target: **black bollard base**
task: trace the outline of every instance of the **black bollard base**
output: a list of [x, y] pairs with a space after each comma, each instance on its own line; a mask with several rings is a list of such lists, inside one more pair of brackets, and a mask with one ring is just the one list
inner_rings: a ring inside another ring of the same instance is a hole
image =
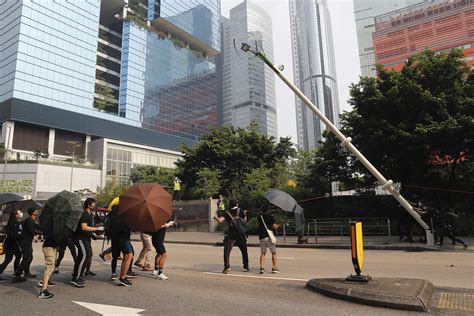
[[348, 282], [366, 283], [370, 281], [372, 278], [368, 275], [352, 275], [352, 274], [346, 278], [345, 281]]

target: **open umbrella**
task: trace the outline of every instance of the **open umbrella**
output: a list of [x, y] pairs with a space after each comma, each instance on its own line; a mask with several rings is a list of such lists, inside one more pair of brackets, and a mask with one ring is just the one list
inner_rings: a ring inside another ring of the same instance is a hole
[[80, 219], [84, 211], [83, 210], [80, 195], [63, 190], [48, 200], [39, 218], [42, 230], [47, 236], [59, 241], [67, 239], [76, 229]]
[[118, 212], [119, 215], [124, 222], [133, 231], [148, 232], [152, 232], [156, 231], [171, 218], [172, 212], [172, 197], [162, 186], [156, 183], [138, 183], [129, 187], [127, 191], [120, 196], [120, 202]]
[[26, 213], [28, 209], [32, 208], [39, 209], [43, 208], [43, 204], [36, 201], [29, 199], [31, 200], [24, 200], [7, 203], [4, 209], [3, 208], [2, 218], [0, 218], [4, 221], [8, 221], [8, 219], [11, 213], [15, 210], [20, 210], [24, 213]]
[[0, 205], [12, 202], [19, 201], [24, 199], [23, 196], [13, 193], [0, 193]]
[[280, 208], [284, 211], [289, 212], [295, 212], [296, 228], [296, 232], [297, 236], [301, 239], [304, 234], [304, 225], [305, 221], [304, 212], [303, 208], [300, 206], [292, 196], [285, 192], [277, 189], [273, 189], [265, 193], [264, 196], [270, 203]]

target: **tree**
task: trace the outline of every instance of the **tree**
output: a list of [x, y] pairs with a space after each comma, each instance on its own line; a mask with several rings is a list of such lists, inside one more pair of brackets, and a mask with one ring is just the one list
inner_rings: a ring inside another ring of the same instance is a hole
[[218, 194], [220, 189], [220, 185], [221, 179], [219, 170], [212, 170], [208, 168], [203, 168], [197, 172], [196, 186], [195, 193], [201, 198], [210, 198]]
[[138, 165], [140, 166], [133, 167], [130, 171], [130, 179], [134, 184], [139, 182], [144, 183], [158, 183], [165, 187], [172, 187], [175, 174], [175, 169], [154, 166], [144, 165]]
[[220, 180], [219, 193], [230, 198], [239, 196], [242, 191], [243, 182], [247, 174], [258, 168], [265, 168], [272, 169], [280, 163], [284, 163], [288, 157], [292, 152], [292, 145], [288, 138], [282, 138], [278, 144], [273, 137], [268, 137], [259, 133], [257, 124], [253, 123], [246, 129], [227, 126], [212, 130], [210, 134], [202, 138], [200, 142], [192, 147], [183, 146], [181, 150], [184, 154], [181, 160], [176, 163], [178, 170], [178, 175], [191, 191], [195, 191], [197, 187], [198, 172], [205, 168], [219, 172], [220, 176]]
[[107, 205], [111, 202], [113, 198], [119, 196], [126, 191], [128, 187], [126, 186], [118, 185], [114, 183], [107, 183], [105, 187], [103, 188], [98, 187], [97, 189], [97, 193], [96, 200], [98, 205]]
[[[355, 109], [341, 118], [341, 125], [349, 130], [354, 144], [386, 177], [407, 184], [436, 185], [454, 189], [456, 181], [461, 175], [457, 171], [461, 165], [473, 160], [471, 150], [474, 146], [474, 73], [464, 61], [462, 51], [455, 49], [447, 53], [427, 51], [409, 58], [404, 68], [399, 72], [387, 70], [377, 65], [378, 78], [362, 78], [358, 83], [351, 86], [351, 97], [350, 102]], [[440, 168], [435, 163], [440, 159], [449, 163], [449, 174], [444, 176], [435, 170]], [[354, 164], [358, 172], [373, 179], [366, 169], [359, 164]], [[339, 167], [346, 162], [340, 160]]]

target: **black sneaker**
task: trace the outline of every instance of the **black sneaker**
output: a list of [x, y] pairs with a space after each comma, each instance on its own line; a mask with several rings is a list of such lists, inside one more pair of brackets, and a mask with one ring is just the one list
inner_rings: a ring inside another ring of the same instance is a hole
[[45, 290], [41, 290], [38, 296], [38, 298], [45, 299], [51, 298], [55, 295], [51, 293], [46, 289]]
[[71, 284], [77, 287], [81, 288], [85, 286], [84, 281], [82, 279], [78, 279], [74, 280], [74, 279], [70, 281]]
[[91, 271], [89, 271], [84, 274], [86, 277], [92, 277], [97, 275], [97, 274]]
[[249, 267], [243, 267], [242, 272], [249, 272]]
[[117, 276], [114, 272], [111, 276], [110, 280], [113, 281], [115, 281], [117, 278]]
[[222, 274], [226, 274], [232, 269], [229, 267], [225, 267], [223, 271], [222, 270]]
[[100, 253], [99, 256], [102, 260], [103, 261], [105, 262], [106, 261], [105, 257], [103, 253]]
[[[56, 283], [52, 281], [48, 281], [48, 287], [53, 286], [57, 285], [56, 284]], [[42, 287], [43, 286], [43, 282], [41, 279], [38, 284], [38, 286]]]
[[127, 273], [127, 277], [130, 278], [134, 278], [138, 277], [138, 274], [132, 271], [130, 271]]
[[2, 282], [6, 281], [6, 279], [0, 276], [0, 282]]
[[57, 267], [55, 268], [53, 273], [55, 274], [59, 274], [59, 268]]
[[17, 283], [24, 282], [28, 279], [20, 276], [16, 276], [12, 279], [12, 283]]
[[37, 275], [35, 274], [28, 273], [23, 276], [26, 278], [36, 278]]
[[131, 283], [127, 278], [120, 278], [119, 281], [118, 285], [121, 286], [128, 286], [132, 285], [132, 281]]

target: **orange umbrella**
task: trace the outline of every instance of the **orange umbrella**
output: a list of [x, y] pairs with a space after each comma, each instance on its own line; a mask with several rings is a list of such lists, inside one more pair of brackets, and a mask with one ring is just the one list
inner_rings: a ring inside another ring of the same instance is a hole
[[171, 218], [172, 212], [172, 197], [162, 186], [156, 183], [138, 183], [129, 187], [127, 191], [120, 196], [120, 202], [118, 211], [118, 215], [132, 231], [149, 232], [154, 232], [160, 229], [162, 225], [166, 223]]

